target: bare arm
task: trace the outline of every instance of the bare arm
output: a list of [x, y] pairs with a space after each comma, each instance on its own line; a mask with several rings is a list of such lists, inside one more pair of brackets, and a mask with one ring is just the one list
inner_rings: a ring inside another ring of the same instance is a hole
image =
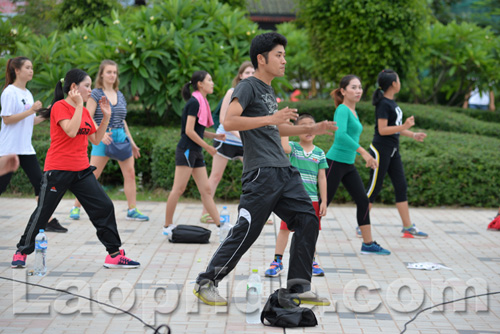
[[284, 151], [286, 154], [290, 154], [292, 150], [291, 145], [289, 143], [289, 137], [285, 136], [281, 137], [281, 143], [283, 147]]
[[208, 144], [196, 133], [195, 128], [196, 120], [196, 116], [189, 115], [187, 116], [185, 132], [188, 137], [194, 142], [203, 148], [210, 154], [212, 155], [212, 156], [216, 154], [216, 149]]
[[27, 110], [20, 113], [8, 116], [2, 116], [3, 122], [7, 125], [14, 124], [20, 121], [33, 114], [40, 109], [41, 109], [42, 105], [41, 101], [36, 101], [32, 106], [31, 108]]
[[135, 159], [137, 159], [141, 156], [139, 150], [140, 152], [140, 149], [136, 144], [134, 141], [130, 131], [129, 130], [127, 122], [124, 119], [123, 121], [124, 125], [124, 129], [129, 140], [131, 144], [133, 155]]
[[296, 109], [284, 108], [269, 116], [251, 117], [241, 116], [243, 109], [237, 98], [235, 98], [229, 105], [223, 124], [225, 131], [232, 131], [234, 130], [241, 131], [249, 130], [269, 125], [277, 125], [288, 122], [291, 120], [295, 120], [298, 116]]
[[410, 116], [412, 117], [408, 117], [404, 124], [397, 126], [388, 126], [388, 119], [379, 118], [377, 121], [378, 128], [379, 134], [383, 136], [387, 136], [395, 134], [399, 132], [400, 133], [410, 128], [415, 124], [414, 117], [415, 116]]
[[489, 94], [490, 96], [489, 110], [491, 111], [495, 111], [496, 107], [495, 109], [495, 98], [493, 90], [490, 90]]
[[332, 135], [333, 131], [337, 130], [336, 122], [328, 121], [322, 121], [311, 126], [307, 125], [293, 125], [289, 122], [278, 125], [278, 128], [280, 132], [280, 136], [295, 136], [303, 134], [324, 135], [322, 134]]
[[[109, 102], [106, 97], [103, 96], [99, 102], [100, 107], [103, 113], [103, 118], [99, 127], [97, 127], [97, 131], [91, 135], [90, 134], [89, 139], [93, 145], [99, 145], [103, 138], [107, 130], [111, 115], [111, 108]], [[94, 123], [95, 125], [95, 120]]]
[[318, 173], [318, 184], [321, 201], [320, 208], [320, 216], [325, 216], [327, 212], [327, 184], [326, 173], [325, 169], [320, 169]]
[[[221, 124], [223, 124], [226, 115], [230, 102], [232, 94], [234, 90], [235, 89], [229, 89], [224, 97], [223, 101], [221, 106], [219, 119]], [[238, 131], [227, 131], [239, 138], [240, 138], [240, 135]]]

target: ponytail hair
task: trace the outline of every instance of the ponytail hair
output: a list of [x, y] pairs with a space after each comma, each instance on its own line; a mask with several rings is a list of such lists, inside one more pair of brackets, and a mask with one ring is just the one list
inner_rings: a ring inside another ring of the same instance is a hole
[[13, 83], [16, 79], [16, 74], [15, 69], [19, 70], [24, 65], [25, 61], [30, 60], [30, 59], [26, 57], [21, 56], [19, 57], [12, 58], [8, 60], [6, 65], [5, 84], [4, 89], [9, 85]]
[[346, 89], [346, 88], [353, 79], [357, 79], [361, 82], [360, 78], [355, 75], [351, 74], [343, 77], [340, 81], [339, 88], [336, 89], [331, 92], [330, 95], [334, 100], [335, 107], [338, 107], [338, 105], [342, 104], [344, 100], [344, 97], [341, 92], [341, 89]]
[[390, 69], [383, 69], [378, 75], [377, 82], [378, 86], [373, 94], [372, 99], [372, 105], [376, 106], [380, 102], [384, 96], [384, 92], [391, 87], [393, 82], [396, 82], [398, 78], [398, 74], [394, 71]]
[[194, 91], [198, 90], [198, 82], [202, 82], [206, 77], [209, 73], [205, 71], [195, 71], [192, 76], [190, 81], [184, 85], [181, 91], [183, 99], [186, 101], [191, 97], [191, 87]]
[[64, 99], [65, 94], [68, 94], [72, 84], [74, 83], [78, 85], [89, 76], [85, 71], [78, 69], [72, 69], [66, 73], [65, 77], [57, 82], [54, 93], [54, 98], [52, 102], [48, 108], [41, 109], [38, 113], [44, 118], [46, 119], [50, 118], [51, 109], [56, 102], [60, 100]]

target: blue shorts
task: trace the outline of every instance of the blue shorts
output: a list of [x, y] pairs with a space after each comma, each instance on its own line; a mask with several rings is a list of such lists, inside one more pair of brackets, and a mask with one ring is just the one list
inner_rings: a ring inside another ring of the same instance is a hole
[[[118, 143], [123, 142], [126, 140], [127, 136], [125, 131], [124, 128], [113, 128], [106, 131], [112, 133], [111, 136], [112, 140]], [[92, 147], [91, 156], [106, 156], [105, 151], [106, 145], [102, 142], [98, 145], [96, 145], [92, 144]]]

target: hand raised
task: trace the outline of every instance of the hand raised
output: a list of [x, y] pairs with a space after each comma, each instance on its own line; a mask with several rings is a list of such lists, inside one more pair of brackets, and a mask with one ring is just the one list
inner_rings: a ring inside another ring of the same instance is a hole
[[99, 101], [99, 105], [104, 116], [106, 117], [110, 117], [111, 115], [111, 108], [109, 102], [109, 100], [104, 96], [103, 95]]
[[427, 135], [428, 134], [426, 134], [422, 132], [417, 132], [415, 133], [414, 134], [414, 138], [416, 141], [423, 142]]
[[336, 126], [336, 122], [330, 121], [325, 121], [327, 120], [320, 122], [315, 124], [313, 129], [312, 134], [317, 135], [321, 135], [325, 134], [329, 135], [333, 135], [333, 132], [337, 130], [339, 128]]
[[408, 117], [404, 124], [405, 124], [406, 129], [408, 129], [415, 125], [415, 123], [414, 116], [410, 116], [412, 117]]
[[291, 121], [295, 121], [298, 117], [297, 109], [286, 107], [285, 107], [272, 115], [273, 119], [273, 125], [280, 125], [286, 123], [290, 123]]
[[78, 106], [79, 105], [83, 105], [83, 99], [80, 93], [76, 87], [75, 87], [68, 92], [68, 95], [73, 102]]
[[42, 104], [40, 101], [36, 101], [32, 106], [31, 109], [33, 112], [37, 112], [38, 110], [42, 108], [43, 105]]

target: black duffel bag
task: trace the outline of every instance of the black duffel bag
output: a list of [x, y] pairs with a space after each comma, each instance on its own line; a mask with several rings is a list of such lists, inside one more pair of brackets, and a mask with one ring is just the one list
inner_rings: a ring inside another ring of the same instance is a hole
[[201, 243], [199, 244], [209, 243], [210, 235], [211, 235], [211, 231], [205, 228], [199, 226], [187, 225], [179, 225], [173, 229], [171, 238], [169, 238], [169, 241], [175, 243]]
[[299, 299], [297, 295], [289, 292], [288, 289], [280, 288], [270, 295], [265, 305], [261, 314], [261, 322], [265, 325], [285, 328], [302, 327], [313, 327], [318, 324], [314, 312], [308, 308], [301, 308], [298, 304], [294, 302], [294, 299]]

